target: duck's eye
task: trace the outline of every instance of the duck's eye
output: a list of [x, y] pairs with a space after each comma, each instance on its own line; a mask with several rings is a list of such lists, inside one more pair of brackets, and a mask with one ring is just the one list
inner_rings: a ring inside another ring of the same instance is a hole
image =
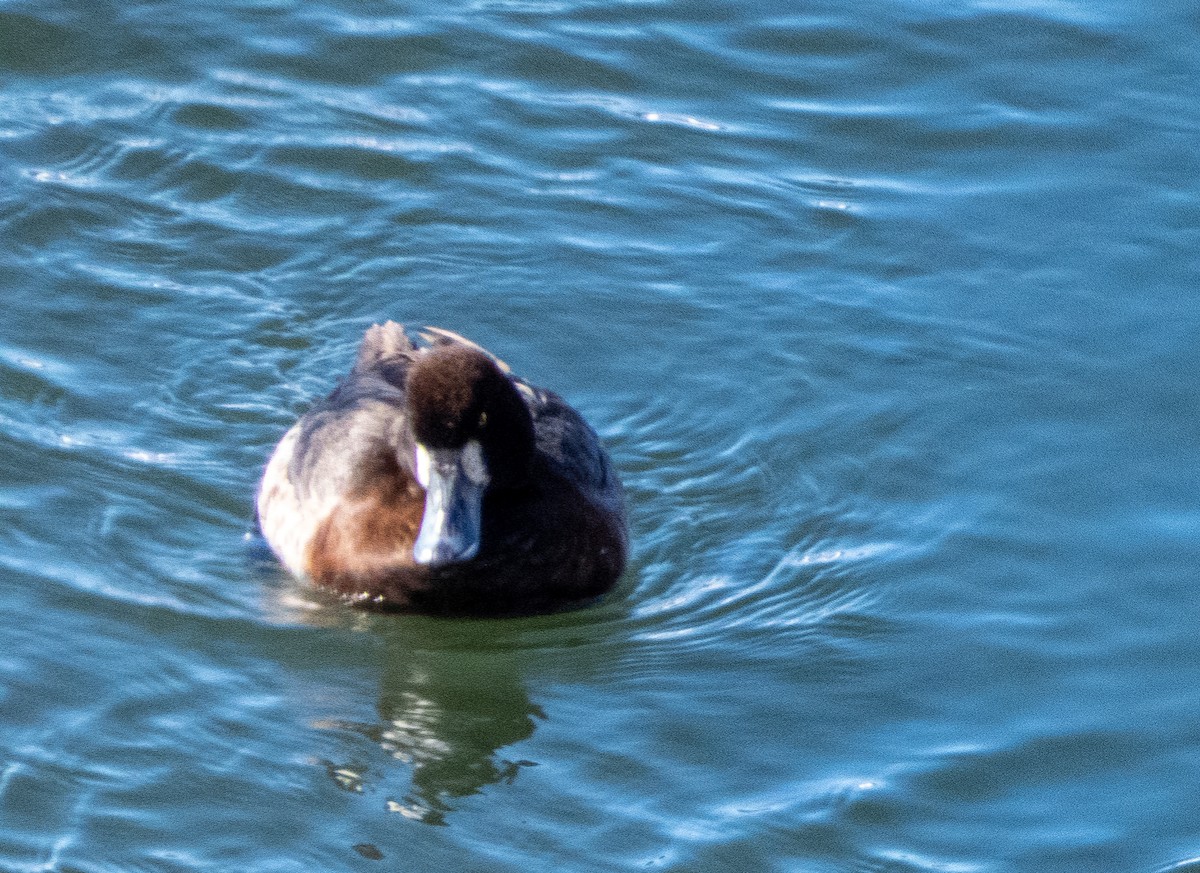
[[478, 422], [478, 428], [483, 429], [487, 423], [488, 417], [486, 412], [481, 412]]

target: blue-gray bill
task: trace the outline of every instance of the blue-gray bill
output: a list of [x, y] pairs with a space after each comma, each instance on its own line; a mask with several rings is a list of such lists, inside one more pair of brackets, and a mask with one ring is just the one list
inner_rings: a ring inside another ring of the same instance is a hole
[[417, 478], [426, 491], [424, 513], [420, 530], [413, 547], [414, 560], [422, 564], [439, 564], [469, 560], [479, 553], [483, 495], [488, 479], [479, 444], [472, 441], [461, 449], [428, 449], [418, 444], [416, 455]]

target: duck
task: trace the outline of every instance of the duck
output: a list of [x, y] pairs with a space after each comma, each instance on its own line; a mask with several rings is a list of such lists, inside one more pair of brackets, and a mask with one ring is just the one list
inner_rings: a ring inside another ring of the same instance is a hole
[[587, 605], [612, 589], [625, 569], [629, 540], [623, 487], [613, 462], [592, 427], [561, 396], [517, 377], [502, 360], [468, 339], [442, 328], [424, 328], [415, 344], [402, 324], [389, 321], [367, 328], [350, 373], [285, 432], [265, 466], [256, 498], [258, 524], [268, 545], [288, 572], [359, 606], [384, 611], [486, 616], [550, 612]]

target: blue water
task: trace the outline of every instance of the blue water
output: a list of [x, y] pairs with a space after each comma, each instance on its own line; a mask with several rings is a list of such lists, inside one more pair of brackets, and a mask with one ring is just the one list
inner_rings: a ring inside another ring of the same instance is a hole
[[[435, 3], [227, 0], [201, 4], [5, 2], [0, 7], [0, 863], [2, 871], [785, 871], [791, 873], [1200, 871], [1200, 661], [1198, 635], [1200, 363], [1200, 18], [1193, 4], [1164, 2], [760, 3], [493, 0]], [[386, 318], [458, 330], [570, 399], [604, 436], [628, 488], [632, 563], [617, 591], [593, 609], [505, 622], [362, 615], [284, 576], [255, 532], [252, 505], [258, 474], [278, 436], [347, 369], [364, 327]]]

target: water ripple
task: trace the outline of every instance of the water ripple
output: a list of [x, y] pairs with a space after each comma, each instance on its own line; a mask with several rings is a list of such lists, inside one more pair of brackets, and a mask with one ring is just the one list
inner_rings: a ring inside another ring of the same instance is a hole
[[[328, 2], [48, 2], [0, 8], [0, 287], [0, 576], [4, 597], [0, 682], [0, 867], [19, 869], [344, 870], [375, 860], [428, 869], [663, 869], [922, 871], [1193, 870], [1196, 856], [1194, 699], [1195, 405], [1196, 13], [1177, 4], [891, 2], [872, 6], [501, 0], [396, 7]], [[461, 622], [360, 614], [282, 573], [253, 529], [254, 484], [275, 439], [350, 363], [363, 328], [381, 318], [440, 323], [478, 339], [576, 404], [604, 435], [627, 486], [633, 535], [630, 568], [613, 595], [584, 611], [510, 621]]]

